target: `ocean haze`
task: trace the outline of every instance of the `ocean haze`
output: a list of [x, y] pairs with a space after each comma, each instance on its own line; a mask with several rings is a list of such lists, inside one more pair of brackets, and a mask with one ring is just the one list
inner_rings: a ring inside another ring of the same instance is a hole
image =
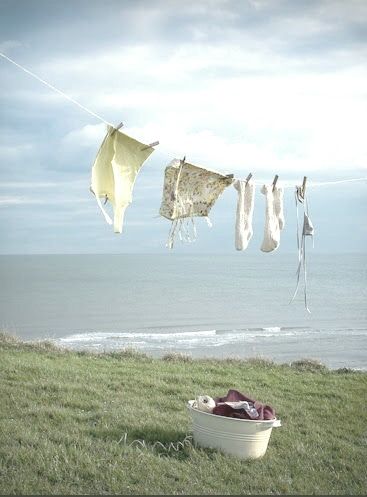
[[296, 282], [297, 255], [293, 254], [279, 254], [186, 255], [170, 253], [166, 255], [96, 255], [0, 256], [1, 287], [0, 292], [1, 327], [27, 340], [51, 338], [61, 345], [84, 349], [105, 350], [132, 347], [160, 356], [168, 352], [177, 351], [200, 357], [209, 356], [223, 357], [234, 356], [246, 357], [262, 355], [278, 361], [307, 357], [316, 358], [334, 367], [366, 368], [367, 332], [365, 254], [326, 255], [308, 253], [308, 295], [311, 314], [306, 313], [303, 301], [303, 283], [295, 302], [289, 304]]

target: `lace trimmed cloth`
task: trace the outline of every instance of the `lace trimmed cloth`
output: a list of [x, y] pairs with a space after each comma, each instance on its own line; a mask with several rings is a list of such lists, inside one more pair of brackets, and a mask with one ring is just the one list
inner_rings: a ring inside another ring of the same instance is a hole
[[[180, 240], [193, 241], [196, 237], [196, 231], [193, 219], [195, 217], [204, 217], [208, 218], [209, 213], [214, 204], [225, 188], [232, 184], [233, 180], [233, 175], [226, 175], [194, 165], [179, 159], [174, 159], [167, 166], [165, 170], [162, 200], [159, 213], [162, 216], [172, 221], [172, 224], [167, 245], [170, 249], [173, 247], [174, 240], [178, 232]], [[189, 224], [191, 220], [193, 234], [189, 234]], [[185, 225], [185, 220], [188, 221]]]

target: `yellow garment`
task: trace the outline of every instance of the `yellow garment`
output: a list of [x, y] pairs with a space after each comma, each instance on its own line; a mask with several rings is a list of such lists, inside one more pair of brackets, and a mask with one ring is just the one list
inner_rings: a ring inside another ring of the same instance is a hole
[[99, 198], [102, 198], [110, 201], [113, 207], [114, 215], [114, 229], [115, 233], [121, 233], [123, 224], [124, 214], [127, 207], [132, 201], [132, 193], [137, 174], [145, 161], [152, 153], [154, 149], [124, 134], [110, 126], [107, 126], [107, 133], [97, 154], [92, 170], [91, 191], [95, 194], [98, 204], [102, 211], [108, 224], [112, 224], [112, 221], [104, 209]]

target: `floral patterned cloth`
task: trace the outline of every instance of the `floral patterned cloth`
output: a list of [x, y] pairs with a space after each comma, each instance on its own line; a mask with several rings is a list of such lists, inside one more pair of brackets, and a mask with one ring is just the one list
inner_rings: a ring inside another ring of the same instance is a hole
[[199, 167], [189, 163], [175, 159], [165, 168], [165, 174], [162, 201], [160, 209], [160, 214], [170, 220], [198, 216], [206, 217], [214, 204], [225, 188], [232, 184], [233, 180], [231, 175], [226, 176], [222, 174]]

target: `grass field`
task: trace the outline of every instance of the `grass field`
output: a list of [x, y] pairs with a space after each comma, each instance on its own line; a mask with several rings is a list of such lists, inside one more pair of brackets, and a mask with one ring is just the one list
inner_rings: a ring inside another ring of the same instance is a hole
[[[47, 343], [25, 344], [5, 334], [0, 334], [0, 494], [205, 494], [366, 494], [367, 417], [366, 412], [367, 374], [348, 370], [331, 371], [312, 361], [299, 361], [291, 365], [278, 365], [260, 360], [198, 360], [172, 355], [162, 359], [155, 359], [130, 351], [97, 355], [59, 350]], [[242, 461], [215, 451], [197, 448], [186, 438], [186, 443], [179, 444], [190, 434], [190, 418], [185, 406], [187, 401], [200, 394], [225, 395], [229, 388], [235, 388], [275, 407], [283, 426], [273, 430], [265, 458], [251, 461]]]

